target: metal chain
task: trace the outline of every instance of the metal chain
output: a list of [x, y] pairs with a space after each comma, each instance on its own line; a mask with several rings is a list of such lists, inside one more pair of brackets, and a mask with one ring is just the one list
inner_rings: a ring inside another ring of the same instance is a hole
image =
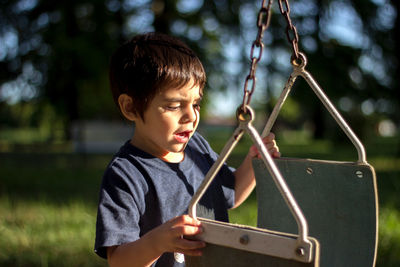
[[[264, 47], [264, 45], [262, 41], [265, 30], [269, 27], [270, 20], [271, 8], [273, 0], [263, 0], [262, 5], [259, 11], [257, 21], [258, 32], [255, 40], [252, 44], [250, 55], [251, 64], [249, 73], [245, 80], [243, 102], [241, 108], [242, 111], [246, 112], [246, 106], [250, 104], [252, 96], [256, 86], [256, 75], [257, 64], [261, 59]], [[291, 44], [293, 52], [292, 55], [292, 60], [296, 61], [300, 59], [298, 45], [299, 39], [296, 27], [292, 23], [290, 16], [290, 6], [288, 0], [278, 0], [279, 6], [280, 11], [286, 20], [287, 24], [286, 31], [287, 41]]]
[[[297, 60], [299, 59], [299, 55], [298, 40], [299, 40], [296, 27], [293, 25], [290, 16], [290, 8], [288, 0], [278, 0], [280, 12], [285, 18], [287, 22], [286, 33], [288, 42], [292, 45], [293, 52], [292, 56], [292, 60]], [[284, 7], [282, 3], [282, 2], [284, 2]]]
[[[262, 56], [264, 45], [262, 41], [265, 30], [269, 27], [270, 19], [271, 7], [273, 0], [268, 0], [268, 5], [266, 0], [262, 0], [262, 5], [259, 11], [257, 21], [258, 32], [255, 40], [252, 44], [250, 55], [251, 64], [249, 73], [245, 80], [244, 89], [244, 93], [243, 102], [241, 108], [242, 111], [246, 112], [246, 106], [250, 104], [251, 100], [256, 84], [256, 77], [255, 75], [258, 62], [260, 61]], [[249, 88], [250, 84], [251, 82], [251, 87]]]

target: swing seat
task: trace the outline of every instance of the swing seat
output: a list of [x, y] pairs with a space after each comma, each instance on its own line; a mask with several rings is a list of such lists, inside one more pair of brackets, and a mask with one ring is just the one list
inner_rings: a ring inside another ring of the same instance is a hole
[[[376, 177], [373, 167], [366, 163], [281, 158], [274, 161], [284, 177], [293, 195], [301, 207], [304, 215], [307, 219], [310, 231], [310, 235], [318, 239], [321, 247], [320, 254], [320, 266], [374, 266], [376, 261], [378, 225], [377, 221], [378, 211]], [[258, 227], [291, 233], [296, 233], [297, 226], [290, 212], [273, 182], [270, 175], [262, 161], [257, 159], [253, 162], [256, 178], [256, 189], [258, 205]]]
[[[316, 239], [309, 237], [307, 238], [311, 243], [310, 255], [299, 256], [301, 252], [297, 249], [298, 244], [296, 235], [262, 229], [248, 226], [238, 225], [209, 220], [204, 218], [198, 218], [202, 223], [204, 231], [201, 235], [196, 236], [196, 240], [202, 240], [207, 242], [206, 247], [202, 249], [202, 256], [185, 256], [186, 266], [195, 267], [246, 267], [250, 266], [255, 267], [261, 266], [288, 267], [319, 267], [319, 245]], [[310, 258], [311, 262], [305, 262], [305, 258]]]
[[[261, 136], [266, 136], [270, 131], [297, 77], [302, 77], [307, 83], [356, 148], [358, 153], [358, 162], [343, 162], [305, 159], [291, 159], [283, 158], [274, 160], [276, 165], [292, 192], [293, 196], [302, 208], [304, 215], [307, 219], [311, 235], [319, 241], [321, 247], [320, 266], [375, 266], [377, 249], [378, 223], [378, 208], [376, 178], [373, 167], [368, 164], [364, 147], [358, 138], [331, 102], [322, 89], [309, 72], [305, 70], [307, 60], [304, 54], [300, 53], [298, 60], [292, 60], [293, 70], [269, 118]], [[292, 233], [296, 231], [291, 217], [279, 194], [270, 180], [270, 174], [259, 160], [255, 160], [254, 164], [257, 187], [258, 207], [258, 226], [264, 228]]]
[[[193, 267], [229, 267], [259, 266], [292, 267], [319, 266], [319, 244], [317, 240], [309, 236], [307, 222], [286, 184], [265, 147], [257, 131], [251, 124], [254, 117], [254, 112], [251, 108], [247, 107], [248, 116], [244, 116], [244, 113], [238, 113], [239, 125], [224, 147], [218, 159], [212, 166], [190, 202], [189, 207], [189, 215], [202, 221], [203, 233], [190, 238], [203, 241], [207, 243], [202, 256], [198, 257], [185, 256], [186, 266]], [[282, 192], [282, 196], [295, 219], [298, 231], [294, 233], [288, 233], [226, 223], [203, 218], [197, 218], [197, 204], [227, 158], [242, 136], [244, 132], [247, 132], [260, 152], [264, 164], [268, 167], [276, 186]]]

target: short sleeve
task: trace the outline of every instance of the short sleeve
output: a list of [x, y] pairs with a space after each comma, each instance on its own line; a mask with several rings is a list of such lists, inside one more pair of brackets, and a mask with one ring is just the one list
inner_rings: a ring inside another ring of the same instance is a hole
[[107, 247], [118, 245], [125, 243], [132, 242], [139, 239], [140, 233], [139, 220], [140, 222], [140, 192], [135, 192], [135, 187], [129, 183], [127, 171], [118, 164], [114, 162], [107, 169], [104, 175], [100, 191], [96, 228], [95, 251], [101, 257], [106, 258], [106, 251]]

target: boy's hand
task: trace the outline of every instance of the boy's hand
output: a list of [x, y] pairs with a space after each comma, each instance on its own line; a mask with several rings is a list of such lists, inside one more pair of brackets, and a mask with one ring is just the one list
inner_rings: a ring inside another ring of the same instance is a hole
[[159, 250], [160, 254], [167, 252], [177, 252], [192, 256], [201, 256], [201, 252], [200, 248], [205, 247], [205, 242], [201, 241], [196, 241], [185, 239], [184, 240], [183, 236], [193, 236], [198, 234], [202, 232], [201, 223], [188, 215], [183, 215], [172, 219], [156, 228], [152, 231], [154, 236], [154, 246]]
[[[263, 138], [263, 142], [265, 145], [265, 146], [272, 157], [277, 158], [278, 158], [281, 156], [278, 146], [276, 145], [275, 136], [273, 133], [269, 133], [269, 135]], [[261, 158], [261, 156], [256, 146], [254, 145], [250, 148], [249, 152], [249, 156], [252, 158]]]

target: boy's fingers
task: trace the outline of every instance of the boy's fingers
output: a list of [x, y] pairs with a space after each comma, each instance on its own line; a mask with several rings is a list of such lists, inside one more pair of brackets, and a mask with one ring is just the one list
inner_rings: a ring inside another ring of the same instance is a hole
[[274, 147], [275, 148], [270, 149], [269, 151], [270, 155], [274, 158], [276, 158], [280, 157], [281, 153], [280, 155], [279, 149], [278, 149]]
[[178, 241], [177, 245], [177, 249], [180, 250], [193, 250], [203, 248], [207, 245], [206, 244], [204, 241], [193, 240], [189, 240], [184, 238], [182, 238]]
[[[281, 155], [281, 153], [279, 151], [279, 147], [277, 146], [274, 133], [270, 132], [267, 136], [263, 138], [263, 142], [270, 155], [275, 158], [279, 158]], [[250, 148], [249, 153], [250, 157], [261, 158], [261, 156], [256, 146], [254, 145]]]
[[195, 249], [186, 249], [178, 248], [173, 252], [176, 252], [184, 254], [190, 256], [202, 256], [203, 253], [201, 248]]
[[204, 241], [196, 240], [192, 240], [186, 239], [182, 236], [176, 240], [175, 245], [174, 252], [177, 252], [193, 256], [198, 256], [202, 255], [201, 248], [205, 248], [206, 244]]
[[183, 216], [176, 217], [174, 220], [174, 224], [177, 225], [191, 225], [200, 226], [201, 224], [201, 222], [195, 219], [188, 215], [181, 215]]
[[181, 225], [173, 228], [174, 234], [174, 235], [178, 237], [185, 235], [186, 236], [190, 236], [199, 234], [202, 232], [202, 228], [199, 226], [198, 226]]
[[[188, 215], [184, 215], [176, 217], [169, 222], [171, 226], [170, 227], [176, 231], [177, 231], [181, 231], [176, 229], [179, 229], [181, 227], [185, 226], [189, 226], [196, 227], [197, 228], [201, 226], [201, 222], [193, 218]], [[177, 232], [177, 234], [182, 234], [184, 233], [179, 233]]]
[[275, 139], [275, 134], [271, 132], [264, 138], [264, 140], [269, 141], [271, 141]]
[[278, 147], [276, 145], [276, 141], [275, 140], [271, 140], [273, 141], [265, 142], [264, 143], [268, 149], [275, 147]]

